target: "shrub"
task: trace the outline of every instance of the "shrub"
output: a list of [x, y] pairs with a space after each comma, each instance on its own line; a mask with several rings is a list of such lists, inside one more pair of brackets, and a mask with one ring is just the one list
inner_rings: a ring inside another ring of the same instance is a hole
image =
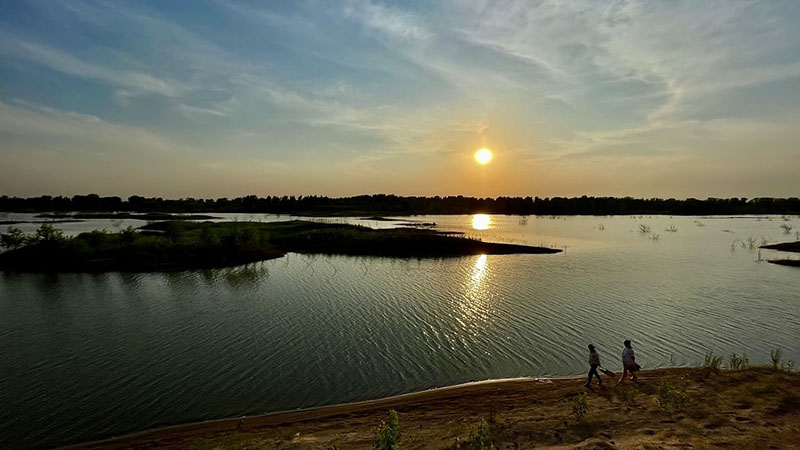
[[173, 242], [177, 242], [179, 238], [184, 230], [184, 223], [179, 221], [168, 221], [164, 228], [164, 235]]
[[782, 358], [782, 353], [780, 349], [772, 349], [770, 355], [774, 370], [777, 370], [781, 364]]
[[478, 427], [478, 428], [471, 433], [468, 441], [459, 444], [457, 447], [462, 448], [480, 450], [487, 450], [495, 448], [491, 433], [491, 428], [487, 422], [482, 418]]
[[220, 237], [216, 231], [210, 227], [206, 227], [202, 228], [199, 239], [201, 247], [215, 249], [221, 246], [221, 242]]
[[241, 234], [241, 245], [244, 247], [252, 247], [257, 246], [261, 243], [260, 234], [255, 228], [249, 227], [245, 228]]
[[106, 243], [109, 239], [109, 235], [106, 231], [94, 230], [87, 233], [82, 233], [79, 235], [81, 240], [87, 243], [91, 247], [97, 249], [102, 248]]
[[729, 370], [735, 370], [733, 371], [743, 370], [747, 368], [749, 364], [749, 361], [746, 355], [743, 354], [740, 356], [734, 353], [729, 356], [728, 365]]
[[136, 240], [137, 234], [135, 230], [132, 226], [128, 226], [128, 227], [121, 231], [120, 230], [119, 236], [120, 242], [127, 245], [132, 243]]
[[14, 227], [9, 227], [5, 233], [0, 233], [0, 247], [4, 247], [10, 249], [15, 249], [20, 247], [26, 244], [29, 239], [21, 229]]
[[714, 355], [713, 352], [707, 352], [704, 358], [703, 368], [710, 369], [714, 371], [718, 371], [720, 369], [722, 360], [720, 356]]
[[55, 228], [52, 224], [42, 224], [36, 232], [35, 239], [39, 242], [46, 243], [50, 243], [59, 242], [65, 240], [63, 233], [60, 229]]
[[401, 436], [399, 428], [399, 420], [398, 413], [394, 410], [389, 410], [389, 422], [387, 425], [383, 420], [376, 431], [373, 449], [378, 450], [390, 450], [399, 448], [399, 443], [401, 439]]
[[579, 421], [583, 420], [588, 411], [588, 399], [586, 393], [582, 392], [573, 398], [571, 408], [572, 406], [572, 413]]
[[685, 409], [691, 404], [691, 400], [686, 392], [687, 384], [686, 380], [681, 380], [680, 382], [674, 383], [667, 381], [661, 383], [657, 389], [657, 402], [660, 408], [665, 409], [670, 409], [678, 411]]

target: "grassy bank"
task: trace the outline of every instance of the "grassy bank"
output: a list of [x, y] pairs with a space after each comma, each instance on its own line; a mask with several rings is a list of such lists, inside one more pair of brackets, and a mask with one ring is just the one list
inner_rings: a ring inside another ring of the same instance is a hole
[[155, 271], [221, 267], [279, 257], [289, 252], [404, 257], [436, 257], [480, 254], [555, 253], [561, 250], [529, 246], [482, 242], [455, 234], [423, 229], [398, 229], [376, 230], [361, 226], [300, 221], [263, 223], [243, 222], [202, 223], [179, 221], [168, 221], [149, 224], [136, 231], [130, 228], [117, 233], [95, 231], [68, 238], [51, 226], [44, 224], [36, 236], [22, 236], [14, 230], [2, 235], [3, 243], [12, 250], [0, 255], [0, 270], [35, 271]]
[[[739, 449], [794, 448], [800, 440], [800, 375], [772, 368], [752, 368], [732, 371], [707, 368], [642, 371], [639, 382], [616, 386], [608, 377], [603, 387], [583, 388], [583, 379], [563, 379], [545, 380], [523, 379], [471, 384], [411, 394], [375, 401], [265, 416], [187, 425], [143, 433], [104, 442], [84, 445], [78, 448], [140, 448], [161, 447], [205, 449], [246, 449], [269, 448], [294, 449], [360, 449], [372, 447], [376, 440], [383, 444], [399, 439], [401, 448], [454, 448], [653, 449], [682, 448], [735, 448]], [[390, 417], [390, 410], [396, 411], [396, 417]]]

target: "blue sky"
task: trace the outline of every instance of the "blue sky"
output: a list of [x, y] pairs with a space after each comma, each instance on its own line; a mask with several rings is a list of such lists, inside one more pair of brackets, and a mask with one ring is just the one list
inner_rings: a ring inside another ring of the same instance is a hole
[[[800, 193], [800, 5], [796, 2], [698, 1], [497, 1], [380, 2], [364, 0], [340, 1], [235, 2], [215, 1], [94, 2], [49, 0], [5, 3], [0, 27], [0, 194], [19, 195], [94, 193], [113, 195], [205, 196], [390, 193], [422, 195], [486, 195], [791, 196]], [[495, 161], [484, 167], [475, 164], [471, 154], [484, 145], [495, 151]]]

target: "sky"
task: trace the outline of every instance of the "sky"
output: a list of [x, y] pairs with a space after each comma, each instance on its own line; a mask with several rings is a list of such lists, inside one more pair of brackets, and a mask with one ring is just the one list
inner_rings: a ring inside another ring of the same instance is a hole
[[[0, 194], [21, 196], [86, 194], [178, 197], [231, 197], [243, 195], [348, 195], [382, 193], [405, 195], [538, 196], [606, 195], [644, 197], [800, 196], [800, 2], [790, 1], [455, 1], [116, 1], [44, 0], [5, 2], [0, 17]], [[485, 167], [475, 163], [473, 153], [484, 146], [492, 150], [495, 158]]]

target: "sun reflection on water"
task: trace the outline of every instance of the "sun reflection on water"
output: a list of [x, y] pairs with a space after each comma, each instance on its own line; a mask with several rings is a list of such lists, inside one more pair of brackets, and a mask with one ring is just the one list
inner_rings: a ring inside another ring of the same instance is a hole
[[474, 214], [472, 220], [472, 225], [473, 229], [478, 230], [486, 230], [490, 228], [491, 223], [491, 217], [487, 214]]
[[466, 319], [474, 326], [481, 322], [486, 321], [489, 315], [489, 306], [488, 302], [492, 295], [488, 283], [489, 266], [487, 263], [487, 255], [478, 255], [474, 263], [468, 278], [465, 281], [465, 294], [464, 299], [461, 303], [461, 309]]

